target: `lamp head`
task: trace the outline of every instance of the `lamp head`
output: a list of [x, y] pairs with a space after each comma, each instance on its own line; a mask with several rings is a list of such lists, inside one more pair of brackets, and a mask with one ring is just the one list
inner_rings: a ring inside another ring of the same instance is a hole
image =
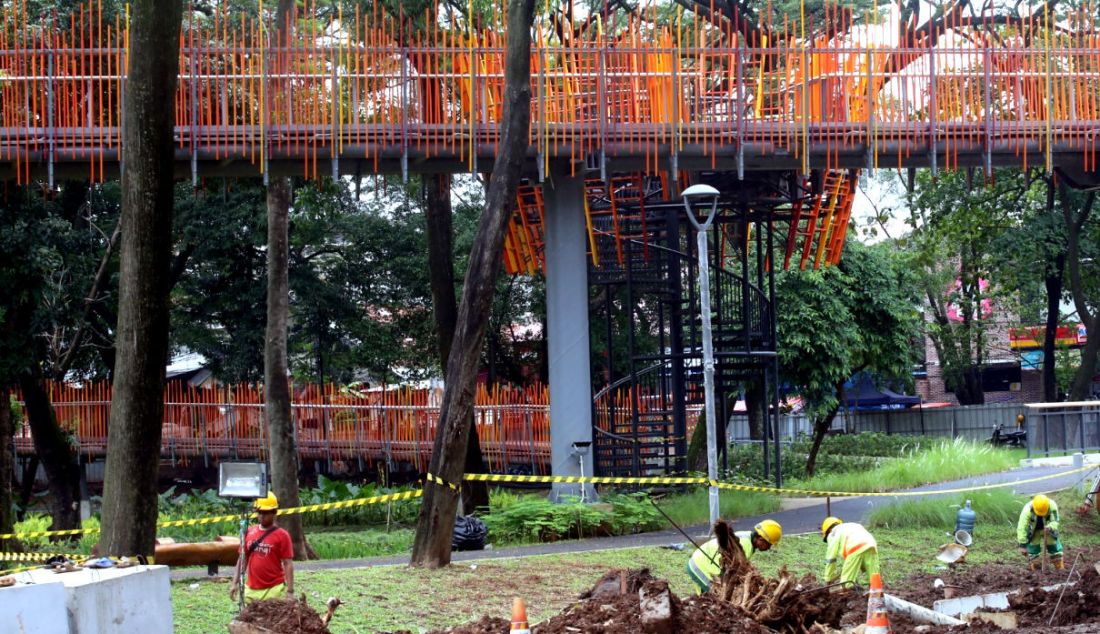
[[694, 197], [700, 197], [707, 196], [716, 197], [720, 195], [720, 192], [712, 186], [705, 184], [696, 184], [691, 186], [690, 186], [681, 193], [681, 198], [688, 199]]
[[[720, 193], [715, 187], [705, 184], [695, 184], [684, 190], [681, 195], [688, 218], [694, 227], [701, 232], [705, 232], [711, 224], [714, 218], [717, 208]], [[692, 208], [691, 198], [705, 199], [709, 199], [709, 209], [705, 215], [705, 219], [702, 223], [697, 219]]]

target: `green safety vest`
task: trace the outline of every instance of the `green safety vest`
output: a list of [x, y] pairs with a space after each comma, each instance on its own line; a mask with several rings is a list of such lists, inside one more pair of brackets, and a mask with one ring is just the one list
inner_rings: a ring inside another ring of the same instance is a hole
[[[720, 566], [721, 562], [718, 540], [716, 538], [708, 541], [698, 548], [691, 556], [691, 560], [695, 567], [709, 579], [713, 580], [720, 574], [721, 570]], [[734, 534], [738, 539], [747, 559], [751, 560], [755, 550], [752, 544], [752, 531], [739, 531]]]

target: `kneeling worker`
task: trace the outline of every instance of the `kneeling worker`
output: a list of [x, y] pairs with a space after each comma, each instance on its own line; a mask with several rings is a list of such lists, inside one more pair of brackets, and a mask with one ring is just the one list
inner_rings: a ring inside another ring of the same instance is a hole
[[[881, 572], [876, 540], [863, 526], [857, 523], [844, 522], [837, 517], [827, 517], [821, 527], [821, 534], [827, 545], [826, 552], [826, 565], [822, 581], [827, 585], [838, 581], [858, 585], [863, 572], [868, 573], [868, 577], [872, 574]], [[838, 573], [838, 559], [842, 562]]]
[[288, 531], [274, 524], [278, 503], [275, 493], [269, 492], [267, 496], [256, 500], [255, 507], [258, 512], [260, 525], [251, 527], [247, 532], [230, 590], [230, 598], [234, 599], [239, 589], [242, 567], [247, 574], [245, 592], [245, 599], [252, 601], [287, 598], [293, 598], [294, 579], [293, 570], [293, 545]]
[[1033, 500], [1024, 506], [1018, 521], [1017, 538], [1020, 553], [1027, 555], [1031, 570], [1039, 569], [1041, 562], [1040, 558], [1044, 544], [1055, 569], [1064, 569], [1063, 547], [1059, 535], [1059, 512], [1057, 504], [1045, 495], [1035, 495]]
[[[694, 551], [688, 562], [687, 569], [689, 575], [703, 593], [708, 591], [711, 583], [721, 572], [718, 538], [713, 538]], [[752, 531], [738, 531], [734, 533], [747, 557], [750, 561], [755, 551], [766, 551], [779, 544], [782, 534], [782, 528], [778, 522], [769, 519], [758, 522]]]

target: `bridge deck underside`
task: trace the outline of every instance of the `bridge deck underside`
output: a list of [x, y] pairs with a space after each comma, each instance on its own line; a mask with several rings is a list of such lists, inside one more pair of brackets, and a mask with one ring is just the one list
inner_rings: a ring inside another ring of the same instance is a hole
[[[674, 142], [670, 125], [619, 126], [603, 132], [604, 141], [590, 152], [581, 152], [579, 146], [587, 131], [583, 128], [550, 127], [561, 140], [528, 147], [529, 168], [535, 172], [542, 162], [566, 159], [593, 169], [617, 170], [656, 169], [782, 170], [807, 168], [873, 168], [1045, 166], [1049, 147], [1051, 166], [1092, 172], [1100, 120], [1056, 122], [1050, 132], [1041, 124], [999, 125], [994, 133], [983, 122], [953, 124], [915, 130], [912, 125], [880, 125], [825, 123], [806, 126], [763, 122], [746, 123], [739, 132], [716, 124], [692, 124], [681, 127], [680, 142]], [[388, 127], [364, 125], [344, 130], [335, 145], [328, 130], [304, 127], [292, 132], [296, 140], [268, 150], [265, 162], [270, 173], [319, 175], [411, 172], [418, 173], [486, 171], [492, 168], [498, 138], [495, 126], [477, 130], [471, 156], [469, 127], [411, 126], [398, 133]], [[51, 130], [39, 128], [0, 128], [0, 177], [45, 177], [50, 170], [58, 177], [118, 175], [120, 159], [118, 129]], [[263, 170], [253, 146], [279, 132], [262, 134], [257, 128], [240, 128], [204, 133], [201, 140], [178, 128], [176, 156], [179, 176], [258, 176]], [[430, 148], [418, 139], [441, 136], [454, 137], [457, 141]], [[70, 138], [63, 147], [48, 148], [51, 138]], [[693, 137], [707, 137], [708, 143], [694, 142]]]

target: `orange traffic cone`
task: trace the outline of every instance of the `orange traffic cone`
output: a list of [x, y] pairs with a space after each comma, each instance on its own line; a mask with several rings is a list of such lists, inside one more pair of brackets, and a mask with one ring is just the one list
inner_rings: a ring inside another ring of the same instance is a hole
[[868, 603], [867, 619], [864, 634], [890, 634], [890, 629], [884, 597], [884, 587], [880, 573], [873, 573], [870, 578], [870, 589]]
[[526, 608], [524, 599], [520, 597], [515, 597], [513, 603], [510, 632], [513, 634], [530, 634], [531, 631], [529, 627]]

